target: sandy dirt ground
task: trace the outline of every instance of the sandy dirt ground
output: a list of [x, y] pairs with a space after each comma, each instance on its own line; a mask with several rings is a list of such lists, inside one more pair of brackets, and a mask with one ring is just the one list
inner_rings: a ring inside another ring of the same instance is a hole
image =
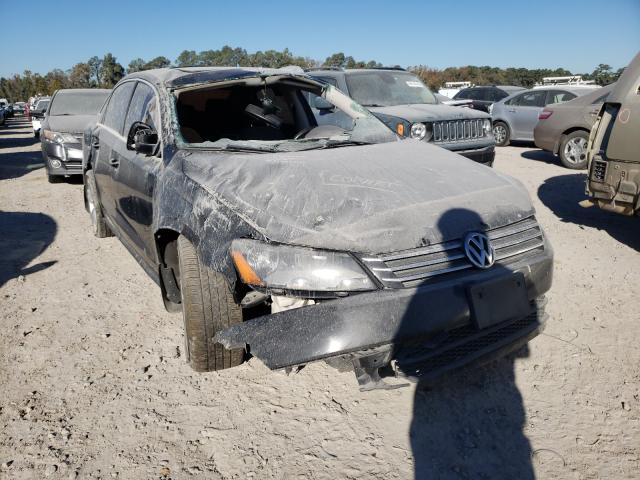
[[640, 479], [640, 222], [577, 205], [583, 198], [584, 173], [563, 169], [555, 158], [526, 144], [498, 149], [495, 168], [519, 178], [528, 188], [542, 223], [556, 251], [555, 282], [549, 297], [547, 330], [523, 351], [488, 366], [454, 375], [429, 391], [412, 386], [397, 390], [360, 393], [353, 373], [341, 373], [320, 362], [291, 375], [269, 371], [257, 359], [222, 373], [196, 374], [184, 362], [181, 316], [165, 312], [156, 286], [115, 238], [94, 239], [83, 205], [81, 183], [47, 184], [39, 149], [27, 123], [16, 118], [0, 130], [0, 479], [83, 478], [169, 479], [199, 478], [312, 479], [459, 479]]

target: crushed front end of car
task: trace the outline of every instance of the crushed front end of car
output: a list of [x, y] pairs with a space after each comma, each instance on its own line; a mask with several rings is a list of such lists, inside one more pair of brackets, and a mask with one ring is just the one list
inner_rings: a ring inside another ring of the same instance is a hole
[[[402, 140], [375, 117], [337, 89], [301, 76], [263, 73], [238, 77], [211, 85], [180, 86], [172, 91], [177, 151], [172, 161], [176, 177], [168, 177], [162, 189], [166, 206], [158, 209], [165, 227], [183, 214], [190, 229], [177, 226], [173, 229], [191, 237], [203, 264], [224, 275], [242, 312], [242, 321], [217, 330], [210, 340], [230, 350], [243, 349], [272, 369], [288, 369], [323, 360], [334, 366], [353, 369], [362, 389], [389, 388], [383, 377], [390, 375], [434, 381], [444, 373], [518, 348], [544, 328], [544, 295], [551, 287], [553, 255], [524, 187], [515, 180], [420, 139]], [[311, 103], [321, 110], [341, 110], [349, 119], [349, 125], [298, 124], [294, 104], [307, 101], [298, 111], [311, 113]], [[210, 106], [216, 122], [201, 121]]]
[[428, 383], [455, 369], [516, 350], [542, 330], [545, 320], [543, 295], [551, 287], [553, 254], [543, 232], [533, 216], [518, 222], [478, 234], [486, 237], [485, 264], [479, 266], [473, 252], [469, 252], [469, 235], [457, 240], [384, 255], [344, 253], [270, 244], [251, 240], [234, 241], [231, 254], [242, 281], [253, 288], [274, 312], [234, 326], [217, 334], [214, 340], [230, 348], [246, 348], [271, 369], [291, 368], [322, 359], [342, 369], [352, 367], [362, 390], [394, 387], [381, 379], [386, 376], [406, 377]]

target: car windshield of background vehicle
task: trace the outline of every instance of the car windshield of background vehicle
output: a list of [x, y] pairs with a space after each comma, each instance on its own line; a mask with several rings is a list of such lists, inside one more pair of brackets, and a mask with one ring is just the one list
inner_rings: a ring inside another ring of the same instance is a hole
[[49, 100], [45, 100], [47, 101], [42, 101], [38, 102], [35, 109], [38, 110], [46, 110], [49, 105]]
[[49, 114], [53, 116], [70, 115], [89, 115], [96, 114], [103, 104], [108, 94], [99, 94], [95, 92], [79, 93], [81, 92], [68, 92], [60, 91], [55, 97]]
[[436, 104], [437, 100], [433, 94], [422, 82], [419, 78], [406, 72], [381, 70], [353, 73], [346, 75], [346, 80], [350, 96], [364, 107], [378, 107], [413, 104]]

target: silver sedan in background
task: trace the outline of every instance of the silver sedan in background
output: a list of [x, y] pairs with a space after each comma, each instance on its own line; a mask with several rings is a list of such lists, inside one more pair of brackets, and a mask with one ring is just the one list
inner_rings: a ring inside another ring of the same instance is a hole
[[497, 146], [507, 146], [511, 140], [534, 141], [534, 129], [538, 122], [539, 115], [545, 106], [565, 102], [594, 91], [594, 87], [556, 86], [544, 88], [536, 88], [519, 92], [495, 103], [491, 107], [490, 111], [493, 121], [493, 130]]

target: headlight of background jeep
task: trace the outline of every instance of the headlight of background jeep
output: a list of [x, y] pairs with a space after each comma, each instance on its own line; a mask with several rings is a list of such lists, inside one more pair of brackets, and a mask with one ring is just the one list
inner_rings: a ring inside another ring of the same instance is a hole
[[61, 133], [48, 130], [43, 130], [43, 137], [47, 140], [54, 143], [78, 143], [78, 140], [71, 135], [66, 133]]
[[411, 125], [410, 134], [411, 138], [422, 140], [426, 136], [427, 130], [425, 124], [421, 123], [414, 123]]
[[233, 260], [243, 282], [252, 286], [314, 292], [339, 292], [372, 290], [377, 288], [369, 277], [355, 260], [348, 253], [318, 250], [302, 247], [295, 247], [284, 245], [274, 245], [259, 241], [246, 239], [239, 239], [232, 242], [231, 253]]
[[485, 119], [483, 125], [483, 127], [485, 135], [487, 135], [490, 133], [492, 133], [492, 124], [491, 119]]

